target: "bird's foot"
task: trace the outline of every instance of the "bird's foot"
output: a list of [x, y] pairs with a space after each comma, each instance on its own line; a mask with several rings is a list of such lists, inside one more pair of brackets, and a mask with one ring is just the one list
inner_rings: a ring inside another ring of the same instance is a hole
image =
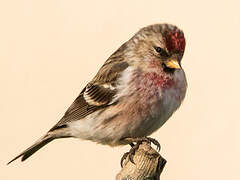
[[130, 146], [133, 147], [136, 145], [134, 144], [135, 142], [137, 146], [138, 143], [140, 143], [139, 146], [142, 142], [146, 142], [151, 144], [152, 142], [155, 146], [156, 145], [157, 148], [156, 148], [158, 152], [159, 152], [161, 148], [160, 144], [156, 139], [149, 137], [143, 137], [139, 138], [126, 138], [123, 140], [129, 142]]
[[142, 142], [136, 142], [136, 144], [131, 143], [130, 146], [132, 147], [129, 152], [124, 153], [124, 155], [122, 156], [120, 164], [121, 164], [121, 167], [123, 167], [123, 163], [125, 159], [129, 156], [129, 160], [134, 164], [135, 164], [133, 160], [133, 155], [134, 157], [135, 152], [139, 147], [141, 143]]
[[[131, 147], [132, 147], [129, 152], [124, 153], [124, 155], [122, 156], [120, 164], [121, 164], [121, 167], [123, 167], [123, 163], [125, 159], [129, 156], [129, 160], [134, 164], [135, 164], [133, 158], [134, 155], [136, 151], [139, 147], [142, 142], [146, 142], [150, 144], [152, 143], [157, 146], [157, 151], [160, 151], [161, 145], [160, 147], [160, 143], [155, 139], [150, 137], [144, 137], [140, 138], [125, 138], [124, 141], [128, 141]], [[135, 143], [137, 144], [134, 144]]]

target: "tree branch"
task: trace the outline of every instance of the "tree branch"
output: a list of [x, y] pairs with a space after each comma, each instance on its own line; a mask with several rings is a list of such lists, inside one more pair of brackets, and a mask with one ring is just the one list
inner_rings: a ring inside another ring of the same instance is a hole
[[135, 164], [129, 161], [129, 157], [127, 157], [120, 172], [116, 175], [116, 180], [160, 180], [160, 174], [161, 174], [166, 163], [166, 160], [163, 158], [161, 156], [157, 151], [153, 149], [149, 143], [143, 142], [136, 151], [134, 156], [133, 159]]

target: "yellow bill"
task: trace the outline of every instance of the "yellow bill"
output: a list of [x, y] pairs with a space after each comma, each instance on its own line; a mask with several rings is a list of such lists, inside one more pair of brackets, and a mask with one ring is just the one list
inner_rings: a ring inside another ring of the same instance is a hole
[[165, 61], [165, 65], [169, 68], [174, 69], [180, 69], [181, 68], [177, 60], [178, 59], [171, 59], [166, 62]]

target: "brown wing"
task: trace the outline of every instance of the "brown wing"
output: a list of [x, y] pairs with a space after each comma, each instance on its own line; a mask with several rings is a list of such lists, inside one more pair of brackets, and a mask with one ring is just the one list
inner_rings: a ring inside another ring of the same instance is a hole
[[94, 78], [83, 90], [68, 109], [65, 114], [62, 118], [50, 131], [66, 126], [66, 123], [73, 121], [79, 120], [96, 111], [100, 109], [113, 104], [113, 98], [117, 92], [116, 87], [116, 81], [119, 76], [120, 72], [121, 72], [128, 67], [128, 64], [121, 59], [119, 51], [122, 47], [112, 55], [105, 63]]
[[91, 85], [91, 87], [88, 85], [80, 94], [68, 109], [62, 118], [51, 130], [56, 129], [57, 129], [63, 126], [68, 122], [72, 121], [79, 120], [92, 113], [97, 110], [112, 104], [110, 103], [116, 91], [108, 89], [101, 86], [95, 85]]

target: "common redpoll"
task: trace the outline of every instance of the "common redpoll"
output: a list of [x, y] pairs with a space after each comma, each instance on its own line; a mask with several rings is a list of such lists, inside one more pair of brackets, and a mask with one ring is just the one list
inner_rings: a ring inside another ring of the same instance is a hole
[[181, 60], [183, 56], [185, 47], [185, 40], [183, 32], [175, 26], [168, 24], [155, 24], [143, 28], [111, 55], [100, 69], [91, 82], [89, 82], [63, 116], [62, 119], [34, 144], [12, 160], [9, 163], [22, 156], [22, 162], [45, 145], [55, 139], [71, 137], [89, 140], [102, 144], [114, 146], [129, 144], [133, 145], [133, 143], [144, 139], [154, 140], [146, 137], [161, 127], [179, 107], [185, 96], [187, 85], [184, 71], [181, 66]]

